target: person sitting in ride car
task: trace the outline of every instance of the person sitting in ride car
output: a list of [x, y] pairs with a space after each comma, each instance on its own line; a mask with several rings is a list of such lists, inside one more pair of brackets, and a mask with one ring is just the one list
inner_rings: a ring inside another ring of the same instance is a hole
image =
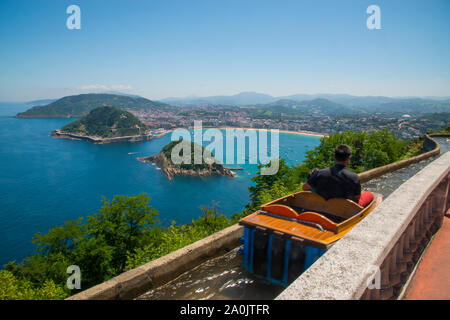
[[373, 193], [366, 191], [361, 193], [361, 186], [359, 176], [355, 173], [350, 171], [347, 167], [351, 157], [352, 150], [350, 146], [343, 144], [336, 146], [334, 154], [335, 165], [331, 167], [323, 169], [313, 169], [308, 176], [307, 182], [303, 184], [303, 190], [315, 192], [327, 200], [333, 198], [345, 198], [354, 201], [363, 207], [367, 206], [373, 199]]

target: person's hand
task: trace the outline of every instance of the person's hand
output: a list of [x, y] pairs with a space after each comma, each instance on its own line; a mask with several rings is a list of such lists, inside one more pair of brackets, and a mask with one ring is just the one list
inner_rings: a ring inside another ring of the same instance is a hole
[[308, 179], [312, 177], [312, 175], [319, 171], [319, 169], [317, 168], [312, 169], [308, 174], [307, 177]]
[[306, 181], [302, 186], [302, 190], [305, 191], [311, 191], [312, 189], [312, 188]]

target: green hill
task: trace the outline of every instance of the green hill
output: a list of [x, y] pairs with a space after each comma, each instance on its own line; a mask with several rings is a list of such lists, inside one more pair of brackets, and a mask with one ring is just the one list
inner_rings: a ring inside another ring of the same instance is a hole
[[306, 114], [332, 115], [350, 114], [361, 113], [362, 111], [355, 108], [345, 106], [326, 99], [319, 98], [314, 100], [302, 101], [296, 101], [288, 99], [281, 99], [271, 103], [262, 105], [257, 105], [257, 109], [251, 110], [255, 117], [261, 117], [265, 118], [285, 116], [290, 117], [300, 117]]
[[[176, 166], [179, 166], [184, 169], [204, 169], [208, 167], [203, 158], [201, 164], [194, 164], [194, 151], [198, 148], [201, 150], [201, 154], [205, 155], [209, 158], [213, 158], [210, 152], [203, 147], [193, 142], [189, 141], [181, 140], [171, 141], [170, 143], [163, 147], [162, 152], [168, 160], [170, 164], [175, 166], [171, 160], [172, 149], [180, 143], [185, 144], [190, 144], [190, 148], [191, 152], [190, 157], [190, 164], [183, 163]], [[183, 156], [182, 152], [179, 156]]]
[[174, 110], [174, 107], [164, 103], [152, 101], [141, 97], [110, 94], [79, 94], [81, 95], [67, 96], [62, 98], [47, 105], [41, 106], [36, 106], [24, 112], [17, 114], [17, 117], [22, 118], [64, 118], [81, 117], [88, 114], [92, 110], [100, 106], [112, 106], [123, 109], [130, 110]]
[[443, 112], [439, 113], [436, 113], [426, 114], [420, 117], [422, 119], [426, 119], [435, 122], [443, 122], [450, 123], [450, 112]]
[[142, 123], [131, 113], [114, 107], [104, 106], [93, 110], [87, 115], [80, 119], [70, 123], [61, 129], [61, 133], [68, 133], [87, 136], [93, 136], [105, 138], [110, 138], [145, 134], [147, 127]]
[[398, 113], [418, 114], [435, 113], [446, 113], [450, 112], [450, 103], [444, 101], [440, 101], [428, 100], [417, 98], [407, 99], [392, 102], [388, 103], [384, 103], [374, 107], [373, 111], [377, 112]]
[[[144, 162], [150, 161], [156, 164], [169, 179], [171, 179], [175, 176], [179, 175], [194, 176], [207, 176], [216, 174], [224, 176], [235, 177], [235, 173], [216, 160], [213, 156], [210, 151], [200, 145], [190, 141], [182, 140], [176, 140], [178, 141], [173, 141], [168, 144], [156, 155], [148, 157], [142, 157], [137, 159]], [[175, 146], [179, 146], [181, 152], [176, 154], [183, 158], [183, 151], [190, 149], [190, 163], [174, 164], [172, 160], [172, 151]], [[201, 163], [195, 164], [194, 152], [199, 152], [202, 156], [203, 154]]]

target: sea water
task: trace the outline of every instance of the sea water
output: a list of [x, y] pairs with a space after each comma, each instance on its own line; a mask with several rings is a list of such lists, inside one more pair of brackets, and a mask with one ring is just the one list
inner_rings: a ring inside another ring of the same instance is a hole
[[[170, 180], [153, 164], [140, 162], [135, 158], [157, 154], [163, 146], [170, 142], [170, 134], [156, 140], [134, 143], [94, 144], [87, 142], [53, 138], [49, 136], [50, 132], [63, 126], [74, 119], [18, 119], [13, 117], [16, 113], [28, 109], [27, 105], [7, 103], [0, 103], [0, 267], [9, 261], [20, 262], [26, 256], [35, 252], [35, 246], [31, 243], [33, 235], [39, 232], [46, 233], [53, 227], [61, 225], [66, 221], [88, 216], [96, 212], [102, 205], [101, 198], [111, 199], [115, 195], [134, 195], [146, 192], [151, 198], [150, 205], [159, 211], [159, 220], [166, 225], [173, 221], [184, 224], [202, 215], [201, 206], [217, 205], [220, 212], [228, 216], [241, 211], [249, 201], [248, 189], [258, 169], [255, 164], [233, 165], [245, 169], [235, 172], [239, 175], [235, 178], [218, 176], [200, 177], [188, 177], [178, 176]], [[320, 143], [319, 137], [280, 133], [280, 156], [286, 159], [288, 164], [296, 164], [304, 160], [304, 153]]]

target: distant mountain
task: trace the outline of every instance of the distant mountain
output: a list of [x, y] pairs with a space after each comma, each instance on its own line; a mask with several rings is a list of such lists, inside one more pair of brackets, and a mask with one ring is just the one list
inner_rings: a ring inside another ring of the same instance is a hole
[[301, 101], [317, 99], [326, 99], [333, 102], [351, 107], [368, 108], [378, 104], [392, 102], [397, 100], [394, 98], [379, 96], [354, 96], [346, 94], [324, 94], [306, 95], [302, 94], [300, 95], [296, 95], [285, 97], [285, 98], [298, 101]]
[[393, 102], [385, 103], [374, 106], [373, 111], [377, 112], [398, 113], [409, 113], [416, 114], [435, 113], [450, 112], [450, 103], [445, 101], [428, 100], [417, 98], [412, 99], [398, 100]]
[[110, 94], [119, 95], [135, 98], [142, 98], [141, 96], [137, 95], [129, 94], [118, 91], [107, 91], [103, 92], [99, 92], [105, 94]]
[[44, 105], [49, 104], [59, 99], [42, 99], [40, 100], [35, 100], [24, 103], [27, 105], [34, 106]]
[[257, 106], [270, 108], [277, 107], [283, 107], [290, 108], [294, 106], [299, 105], [299, 101], [297, 101], [289, 99], [281, 99], [265, 104], [262, 105], [260, 104]]
[[[349, 114], [356, 113], [361, 113], [362, 110], [345, 106], [322, 98], [303, 101], [296, 101], [288, 99], [281, 99], [271, 103], [262, 105], [258, 105], [257, 112], [267, 115], [280, 115], [282, 114], [292, 116], [301, 116], [305, 114], [313, 114], [315, 113], [327, 115]], [[268, 114], [267, 110], [270, 110], [270, 114]]]
[[237, 106], [244, 105], [259, 104], [263, 104], [275, 101], [277, 99], [269, 95], [252, 92], [243, 92], [238, 94], [229, 96], [221, 96], [199, 97], [173, 98], [167, 98], [160, 101], [168, 103], [179, 106], [187, 106], [207, 104], [224, 105]]
[[[35, 106], [41, 106], [49, 104], [58, 100], [59, 99], [39, 99], [41, 100], [36, 100], [25, 102], [26, 105]], [[105, 94], [109, 94], [126, 96], [134, 98], [142, 98], [142, 97], [138, 95], [134, 95], [125, 93], [118, 91], [104, 91], [106, 92], [101, 92], [99, 93]]]
[[422, 97], [422, 99], [427, 99], [431, 100], [444, 101], [448, 103], [449, 101], [450, 103], [450, 97], [448, 96], [441, 97], [433, 96], [425, 96], [427, 97]]
[[70, 123], [59, 130], [62, 134], [67, 133], [85, 136], [106, 138], [110, 138], [141, 135], [146, 133], [147, 128], [145, 124], [141, 123], [133, 114], [115, 107], [108, 106], [104, 106], [92, 110], [85, 116], [80, 119]]
[[[244, 92], [235, 95], [229, 96], [194, 97], [180, 98], [171, 98], [163, 99], [164, 102], [179, 106], [212, 105], [251, 106], [267, 104], [273, 107], [289, 107], [296, 104], [307, 105], [306, 101], [315, 101], [317, 108], [322, 109], [327, 103], [332, 108], [334, 113], [340, 108], [345, 112], [374, 112], [387, 112], [404, 113], [409, 112], [413, 113], [440, 112], [444, 112], [448, 111], [446, 105], [450, 105], [450, 99], [447, 97], [426, 97], [422, 98], [373, 96], [355, 96], [347, 94], [329, 94], [325, 93], [313, 94], [298, 94], [279, 97], [275, 97], [265, 94], [250, 92]], [[328, 103], [331, 102], [343, 106], [339, 107]]]
[[86, 115], [92, 110], [98, 107], [107, 105], [129, 110], [173, 110], [177, 108], [164, 103], [153, 101], [140, 97], [133, 97], [121, 95], [109, 94], [96, 94], [90, 93], [64, 97], [47, 105], [39, 106], [35, 106], [24, 112], [17, 114], [17, 117], [22, 118], [65, 118], [80, 117]]
[[417, 114], [448, 112], [450, 111], [450, 103], [446, 101], [441, 101], [417, 98], [411, 98], [407, 99], [403, 98], [377, 97], [361, 97], [341, 95], [324, 95], [329, 97], [329, 99], [319, 98], [307, 101], [298, 101], [303, 106], [310, 106], [323, 113], [336, 115], [346, 113], [350, 114], [355, 113], [372, 113], [376, 112], [392, 114], [406, 113]]
[[397, 98], [384, 97], [380, 96], [354, 96], [346, 94], [298, 94], [286, 96], [276, 97], [270, 95], [252, 92], [245, 92], [230, 96], [193, 97], [179, 98], [167, 98], [160, 101], [180, 106], [184, 106], [204, 104], [212, 104], [235, 105], [240, 106], [247, 105], [266, 104], [275, 102], [281, 100], [290, 100], [299, 102], [320, 99], [326, 99], [333, 102], [351, 107], [361, 107], [365, 108], [384, 103], [392, 102], [398, 100]]

